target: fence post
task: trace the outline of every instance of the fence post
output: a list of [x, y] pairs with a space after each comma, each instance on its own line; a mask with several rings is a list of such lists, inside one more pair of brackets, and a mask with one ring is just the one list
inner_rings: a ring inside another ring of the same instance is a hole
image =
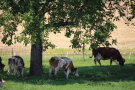
[[68, 53], [67, 51], [66, 57], [68, 57]]
[[83, 43], [82, 53], [83, 55], [83, 59], [85, 62], [85, 44]]
[[0, 49], [1, 51], [0, 50], [1, 53], [1, 57], [2, 55], [2, 48]]
[[130, 52], [129, 55], [129, 60], [130, 60], [132, 52]]
[[13, 46], [12, 49], [12, 57], [13, 55], [14, 52], [13, 51]]

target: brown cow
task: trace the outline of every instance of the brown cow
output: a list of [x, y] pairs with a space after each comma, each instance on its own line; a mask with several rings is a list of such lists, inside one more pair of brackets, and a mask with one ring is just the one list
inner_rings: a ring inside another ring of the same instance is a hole
[[74, 68], [73, 62], [68, 58], [66, 57], [60, 57], [54, 56], [56, 57], [52, 57], [49, 61], [50, 63], [49, 76], [54, 72], [55, 77], [56, 76], [58, 71], [61, 70], [63, 70], [65, 72], [66, 76], [67, 80], [68, 78], [69, 73], [71, 73], [75, 76], [78, 77], [79, 76], [77, 68]]
[[124, 66], [125, 59], [123, 58], [119, 51], [120, 50], [114, 49], [116, 48], [106, 47], [100, 47], [92, 50], [92, 54], [94, 57], [94, 61], [96, 65], [96, 60], [100, 65], [101, 66], [100, 60], [105, 60], [110, 59], [110, 66], [112, 64], [112, 60], [113, 61], [119, 62], [119, 65]]

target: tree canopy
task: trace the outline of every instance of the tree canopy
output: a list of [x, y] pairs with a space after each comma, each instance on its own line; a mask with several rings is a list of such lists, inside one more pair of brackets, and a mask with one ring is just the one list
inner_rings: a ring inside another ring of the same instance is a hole
[[[27, 45], [29, 43], [36, 43], [40, 40], [35, 40], [35, 38], [30, 37], [32, 36], [34, 37], [38, 33], [42, 34], [40, 38], [46, 37], [44, 38], [45, 44], [45, 48], [47, 48], [47, 46], [54, 46], [48, 41], [47, 37], [49, 32], [53, 32], [55, 33], [60, 32], [61, 27], [65, 27], [67, 32], [65, 36], [71, 37], [69, 36], [73, 33], [77, 35], [79, 30], [77, 30], [77, 32], [72, 31], [70, 27], [79, 27], [85, 31], [84, 35], [83, 35], [85, 40], [82, 42], [87, 42], [87, 43], [91, 41], [93, 47], [93, 45], [97, 44], [97, 46], [101, 44], [109, 46], [111, 44], [107, 39], [111, 37], [110, 34], [116, 27], [113, 23], [114, 20], [118, 20], [120, 17], [124, 17], [127, 12], [133, 16], [129, 17], [130, 20], [134, 18], [135, 9], [134, 0], [128, 0], [124, 2], [125, 1], [119, 0], [114, 1], [106, 0], [55, 0], [11, 0], [9, 1], [1, 0], [1, 4], [0, 9], [4, 11], [3, 12], [0, 16], [0, 25], [4, 27], [3, 34], [4, 36], [2, 40], [4, 44], [5, 43], [9, 45], [13, 44], [13, 39], [17, 40], [15, 41], [23, 42]], [[15, 31], [17, 31], [16, 26], [21, 23], [24, 28], [24, 30], [22, 31], [20, 36], [17, 37], [13, 35], [15, 35]], [[74, 49], [76, 47], [80, 47], [77, 39], [80, 39], [75, 37], [72, 41]], [[116, 10], [117, 12], [118, 10], [119, 16], [115, 16], [115, 15]], [[129, 9], [133, 11], [123, 12], [128, 9]], [[92, 31], [94, 31], [94, 35], [92, 35]], [[88, 38], [89, 36], [91, 40], [87, 40]], [[112, 43], [116, 42], [113, 39]]]
[[[48, 36], [50, 32], [58, 33], [59, 32], [64, 28], [66, 29], [66, 35], [64, 36], [70, 37], [74, 33], [74, 37], [72, 41], [71, 40], [72, 45], [73, 43], [72, 48], [82, 48], [82, 44], [88, 44], [91, 48], [95, 48], [101, 45], [106, 46], [117, 43], [115, 42], [117, 41], [112, 39], [110, 43], [107, 38], [111, 38], [111, 33], [116, 27], [113, 23], [113, 21], [118, 20], [122, 17], [126, 17], [128, 21], [134, 19], [135, 15], [135, 4], [134, 0], [126, 0], [128, 1], [120, 0], [113, 0], [115, 1], [107, 0], [0, 0], [0, 10], [2, 10], [2, 14], [0, 14], [0, 25], [3, 29], [2, 33], [3, 35], [2, 42], [9, 45], [13, 44], [15, 42], [24, 42], [25, 45], [30, 44], [28, 43], [32, 44], [31, 57], [31, 61], [35, 59], [32, 58], [40, 56], [39, 60], [35, 60], [35, 62], [30, 64], [33, 65], [37, 62], [39, 61], [39, 67], [41, 70], [40, 74], [42, 71], [42, 50], [45, 49], [45, 50], [49, 47], [55, 47], [52, 43], [48, 41]], [[20, 34], [20, 36], [16, 36], [15, 32], [17, 31], [17, 27], [20, 23], [24, 28]], [[76, 26], [76, 30], [71, 29]], [[118, 15], [116, 17], [116, 13], [117, 11]], [[40, 51], [39, 54], [35, 52]]]

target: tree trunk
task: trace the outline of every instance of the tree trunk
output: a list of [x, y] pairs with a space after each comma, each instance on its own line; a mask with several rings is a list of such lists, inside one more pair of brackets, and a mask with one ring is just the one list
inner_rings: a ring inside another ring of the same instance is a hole
[[41, 76], [43, 74], [42, 65], [42, 44], [32, 44], [31, 47], [31, 53], [30, 66], [30, 75], [35, 76]]

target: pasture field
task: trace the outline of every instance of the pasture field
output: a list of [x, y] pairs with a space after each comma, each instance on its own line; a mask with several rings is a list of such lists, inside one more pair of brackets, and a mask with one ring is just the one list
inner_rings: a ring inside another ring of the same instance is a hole
[[3, 63], [6, 65], [5, 70], [3, 73], [1, 73], [2, 78], [6, 81], [3, 86], [3, 88], [0, 88], [0, 90], [135, 90], [135, 57], [133, 54], [130, 59], [129, 59], [128, 55], [123, 55], [123, 56], [126, 60], [125, 66], [123, 67], [121, 67], [117, 65], [113, 62], [113, 64], [111, 67], [109, 64], [109, 60], [103, 61], [101, 61], [102, 65], [101, 67], [99, 66], [95, 66], [92, 58], [88, 58], [88, 56], [86, 57], [86, 61], [83, 61], [82, 56], [67, 56], [69, 57], [73, 60], [74, 66], [78, 68], [80, 76], [79, 78], [73, 78], [75, 77], [70, 74], [68, 80], [65, 79], [65, 76], [63, 72], [61, 71], [58, 72], [58, 76], [57, 79], [51, 78], [48, 77], [48, 70], [49, 66], [48, 61], [50, 59], [51, 55], [48, 55], [43, 57], [43, 67], [44, 75], [40, 77], [31, 76], [33, 77], [28, 76], [29, 70], [30, 60], [29, 62], [29, 57], [26, 56], [22, 58], [24, 58], [25, 66], [25, 73], [23, 78], [14, 78], [14, 76], [12, 75], [8, 76], [6, 75], [7, 71], [7, 59], [10, 58], [6, 56], [1, 58], [3, 58]]

